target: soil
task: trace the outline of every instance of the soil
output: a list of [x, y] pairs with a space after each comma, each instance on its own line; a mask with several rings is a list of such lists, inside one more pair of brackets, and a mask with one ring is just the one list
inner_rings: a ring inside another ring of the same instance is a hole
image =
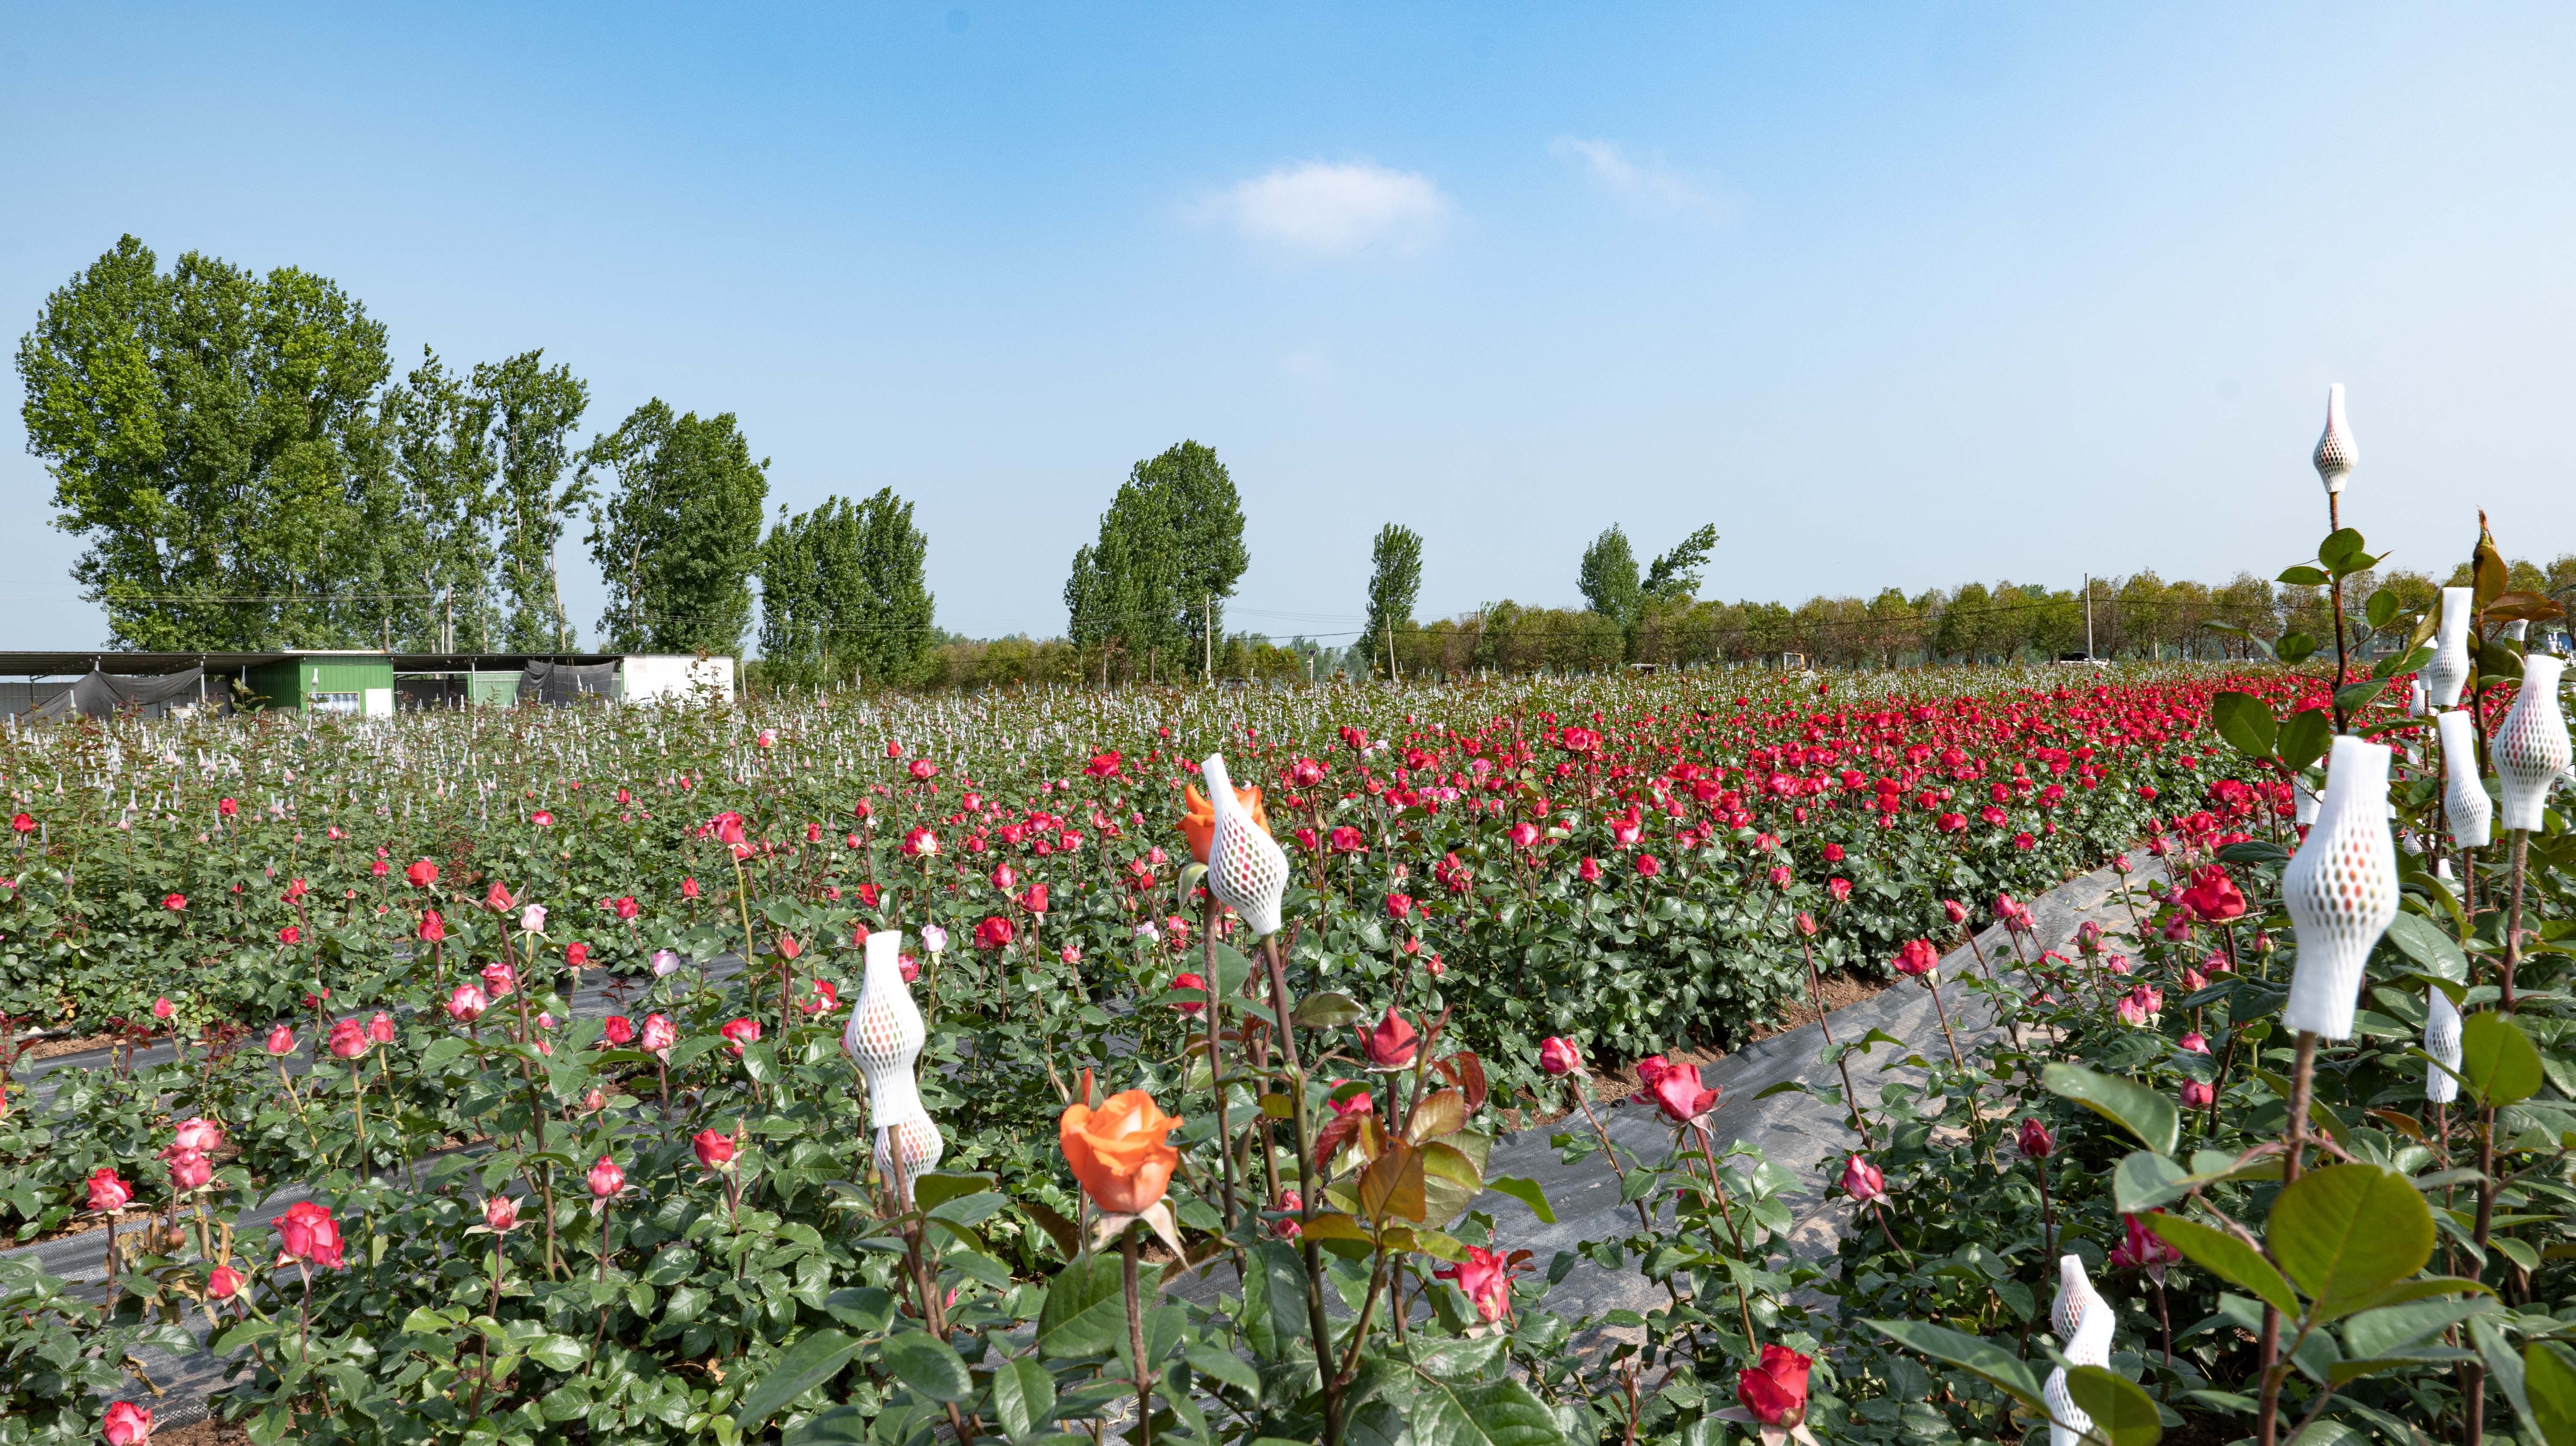
[[160, 1446], [247, 1446], [249, 1439], [242, 1427], [208, 1418], [180, 1427], [154, 1430], [152, 1439]]
[[[61, 1227], [11, 1244], [10, 1249], [43, 1244], [69, 1237], [103, 1232], [107, 1228], [108, 1216], [84, 1210]], [[155, 1208], [135, 1206], [114, 1212], [113, 1220], [120, 1229], [159, 1217], [161, 1212]], [[104, 1240], [100, 1252], [104, 1256]]]
[[38, 1040], [25, 1046], [18, 1054], [20, 1061], [42, 1059], [108, 1048], [120, 1042], [122, 1035], [109, 1033], [72, 1037], [61, 1037]]
[[[1846, 972], [1823, 976], [1822, 991], [1826, 1012], [1831, 1012], [1872, 997], [1890, 987], [1893, 981], [1861, 978]], [[1811, 1001], [1801, 1000], [1783, 1008], [1781, 1022], [1755, 1025], [1750, 1037], [1758, 1041], [1816, 1021], [1821, 1017]]]

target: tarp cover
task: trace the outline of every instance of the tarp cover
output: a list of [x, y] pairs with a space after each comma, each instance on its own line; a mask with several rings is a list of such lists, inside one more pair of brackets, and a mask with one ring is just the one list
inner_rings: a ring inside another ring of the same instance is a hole
[[[194, 667], [178, 674], [122, 675], [93, 671], [29, 711], [31, 720], [54, 721], [76, 716], [113, 716], [131, 708], [146, 718], [159, 718], [174, 710], [198, 705], [204, 670]], [[209, 695], [208, 702], [220, 701], [215, 695]]]
[[519, 683], [517, 697], [520, 703], [557, 705], [575, 702], [585, 697], [599, 697], [614, 701], [620, 697], [620, 665], [615, 661], [587, 665], [554, 663], [531, 659], [525, 663]]

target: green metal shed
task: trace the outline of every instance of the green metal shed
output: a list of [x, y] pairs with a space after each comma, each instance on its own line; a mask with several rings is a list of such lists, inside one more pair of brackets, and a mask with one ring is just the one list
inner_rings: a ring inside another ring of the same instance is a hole
[[250, 665], [247, 670], [249, 688], [263, 699], [262, 707], [294, 711], [342, 713], [385, 718], [393, 714], [393, 664], [390, 654], [369, 650], [290, 653], [280, 660]]

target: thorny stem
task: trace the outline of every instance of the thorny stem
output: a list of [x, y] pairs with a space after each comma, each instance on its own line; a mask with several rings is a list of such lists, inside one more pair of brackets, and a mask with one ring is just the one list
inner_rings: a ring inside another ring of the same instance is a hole
[[1927, 974], [1925, 983], [1932, 996], [1955, 1067], [1965, 1073], [1965, 1068], [1944, 1005], [1938, 992], [1937, 978]]
[[1132, 1225], [1121, 1234], [1122, 1278], [1138, 1412], [1137, 1440], [1141, 1446], [1152, 1446], [1151, 1383], [1146, 1361], [1140, 1299], [1138, 1249]]
[[[1874, 1149], [1855, 1085], [1849, 1073], [1847, 1056], [1837, 1050], [1835, 1060], [1844, 1084], [1846, 1109], [1865, 1150]], [[1834, 1045], [1827, 1011], [1822, 998], [1820, 973], [1814, 959], [1811, 942], [1801, 934], [1802, 953], [1810, 975], [1811, 989], [1820, 1029], [1829, 1048]]]
[[1227, 1097], [1220, 1045], [1222, 1007], [1215, 952], [1215, 929], [1218, 905], [1212, 895], [1203, 904], [1201, 933], [1205, 990], [1207, 995], [1206, 1043], [1218, 1124], [1216, 1135], [1222, 1166], [1221, 1187], [1224, 1225], [1229, 1234], [1236, 1224], [1238, 1213], [1234, 1149], [1228, 1117]]
[[[1730, 1200], [1719, 1178], [1710, 1134], [1704, 1123], [1693, 1121], [1700, 1145], [1700, 1153], [1713, 1193], [1713, 1203], [1734, 1247], [1737, 1258], [1752, 1264], [1732, 1215]], [[1758, 1350], [1758, 1341], [1750, 1315], [1748, 1295], [1740, 1276], [1735, 1283], [1748, 1354]]]
[[[1282, 950], [1275, 933], [1264, 941], [1283, 1063], [1289, 1077], [1291, 1106], [1300, 1188], [1300, 1222], [1311, 1223], [1318, 1196], [1312, 1181], [1313, 1160], [1306, 1095], [1306, 1077], [1294, 1038]], [[1300, 1240], [1307, 1281], [1309, 1328], [1323, 1383], [1326, 1446], [1340, 1446], [1343, 1428], [1341, 1407], [1342, 1383], [1329, 1369], [1331, 1336], [1324, 1309], [1325, 1286], [1319, 1250], [1310, 1231], [1302, 1230]]]
[[[2288, 1119], [2285, 1135], [2284, 1184], [2295, 1183], [2302, 1173], [2307, 1121], [2312, 1095], [2317, 1038], [2313, 1031], [2299, 1031]], [[2258, 1411], [2257, 1436], [2259, 1446], [2274, 1446], [2278, 1429], [2279, 1394], [2287, 1373], [2287, 1365], [2279, 1360], [2281, 1319], [2277, 1307], [2266, 1307], [2260, 1341], [2261, 1392]]]
[[2500, 1010], [2507, 1015], [2516, 1012], [2515, 977], [2521, 954], [2523, 903], [2529, 833], [2528, 829], [2514, 829], [2508, 874], [2509, 899], [2504, 953], [2500, 981]]

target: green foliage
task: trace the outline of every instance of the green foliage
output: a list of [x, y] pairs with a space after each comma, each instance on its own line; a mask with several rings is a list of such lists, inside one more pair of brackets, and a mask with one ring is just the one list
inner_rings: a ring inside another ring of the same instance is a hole
[[926, 584], [927, 539], [912, 523], [912, 505], [887, 488], [856, 504], [834, 497], [805, 514], [782, 515], [761, 547], [762, 661], [779, 679], [814, 684], [860, 675], [892, 687], [926, 681], [936, 640], [933, 600]]
[[365, 647], [554, 650], [569, 643], [552, 556], [575, 491], [561, 487], [571, 433], [586, 407], [587, 386], [534, 350], [457, 374], [425, 349], [421, 363], [391, 387], [382, 326], [328, 280], [286, 267], [261, 276], [191, 252], [163, 275], [151, 252], [130, 236], [52, 298], [17, 352], [31, 446], [54, 472], [59, 524], [91, 543], [73, 574], [106, 609], [114, 642], [161, 650]]
[[1227, 471], [1211, 448], [1186, 440], [1156, 457], [1137, 462], [1101, 519], [1097, 540], [1078, 549], [1064, 592], [1070, 640], [1103, 670], [1167, 678], [1200, 670], [1212, 632], [1222, 635], [1224, 599], [1231, 597], [1248, 562], [1239, 497]]
[[493, 489], [499, 463], [492, 442], [494, 398], [424, 348], [421, 363], [383, 396], [380, 408], [389, 463], [406, 502], [394, 551], [400, 598], [392, 604], [395, 644], [419, 651], [497, 651], [508, 619], [492, 589], [499, 551], [492, 529], [499, 505]]
[[1638, 566], [1624, 531], [1615, 524], [1599, 535], [1584, 551], [1579, 567], [1578, 587], [1590, 611], [1608, 619], [1623, 629], [1635, 620], [1642, 597]]
[[486, 408], [495, 463], [492, 516], [498, 555], [497, 590], [510, 607], [499, 638], [508, 651], [570, 651], [577, 639], [562, 604], [555, 554], [566, 516], [582, 495], [582, 479], [558, 491], [571, 456], [569, 438], [586, 409], [589, 389], [564, 366], [543, 367], [541, 351], [531, 351], [474, 370], [471, 386]]
[[598, 438], [583, 452], [577, 488], [593, 500], [587, 544], [611, 595], [600, 625], [614, 651], [730, 654], [738, 652], [751, 615], [750, 578], [759, 560], [768, 460], [755, 462], [731, 412], [702, 419], [694, 413], [676, 415], [658, 397], [635, 409], [614, 432]]
[[1719, 539], [1715, 526], [1703, 525], [1653, 562], [1640, 585], [1641, 601], [1666, 604], [1691, 601], [1700, 586], [1708, 555]]
[[1421, 579], [1422, 537], [1408, 528], [1389, 522], [1377, 534], [1372, 550], [1372, 571], [1367, 594], [1367, 613], [1361, 641], [1383, 668], [1396, 632], [1410, 632]]
[[383, 326], [329, 280], [289, 267], [261, 275], [191, 251], [164, 274], [150, 249], [129, 235], [49, 298], [16, 354], [29, 447], [54, 477], [58, 525], [89, 543], [72, 572], [88, 598], [105, 606], [114, 643], [146, 650], [310, 648], [377, 638], [391, 561], [383, 545], [400, 503], [384, 467], [371, 404], [389, 369]]

